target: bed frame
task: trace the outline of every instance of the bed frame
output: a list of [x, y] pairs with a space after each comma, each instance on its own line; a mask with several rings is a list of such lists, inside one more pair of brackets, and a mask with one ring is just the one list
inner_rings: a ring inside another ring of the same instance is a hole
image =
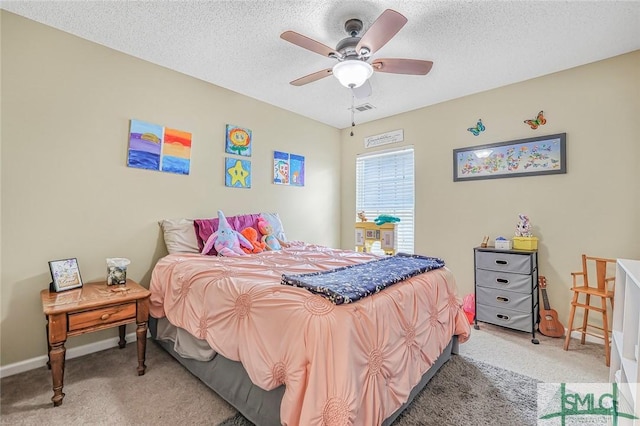
[[[242, 415], [257, 426], [281, 426], [280, 415], [280, 405], [285, 390], [284, 385], [270, 391], [266, 391], [252, 383], [246, 371], [240, 362], [230, 360], [219, 354], [209, 361], [201, 361], [183, 357], [176, 352], [171, 341], [156, 339], [158, 319], [149, 316], [149, 330], [154, 341], [171, 355], [189, 371], [220, 396], [239, 411]], [[458, 353], [458, 336], [454, 336], [433, 365], [422, 377], [420, 381], [411, 391], [407, 402], [382, 423], [382, 426], [390, 426], [396, 419], [411, 403], [417, 394], [421, 391], [440, 368], [450, 359], [451, 355]]]

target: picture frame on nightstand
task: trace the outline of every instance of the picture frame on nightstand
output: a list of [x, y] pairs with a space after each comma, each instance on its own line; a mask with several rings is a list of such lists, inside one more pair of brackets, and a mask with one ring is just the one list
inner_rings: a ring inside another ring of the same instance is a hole
[[54, 260], [48, 262], [52, 279], [49, 288], [50, 292], [59, 292], [82, 287], [83, 283], [80, 272], [77, 258], [69, 258], [67, 259]]

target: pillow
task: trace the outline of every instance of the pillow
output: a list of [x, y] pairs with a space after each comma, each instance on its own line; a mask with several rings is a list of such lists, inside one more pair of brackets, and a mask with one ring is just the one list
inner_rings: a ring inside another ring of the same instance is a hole
[[261, 213], [260, 215], [270, 224], [274, 235], [280, 240], [284, 242], [288, 241], [284, 232], [283, 226], [279, 217], [278, 213]]
[[165, 219], [158, 222], [162, 229], [164, 237], [165, 244], [169, 253], [171, 254], [178, 253], [199, 253], [199, 248], [197, 239], [195, 234], [193, 220], [189, 219]]
[[[194, 233], [195, 233], [198, 247], [198, 252], [202, 251], [206, 242], [211, 234], [212, 234], [217, 230], [218, 226], [219, 219], [217, 217], [213, 219], [197, 219], [193, 221]], [[213, 247], [206, 255], [217, 255], [217, 251]], [[233, 218], [228, 217], [227, 220], [231, 226], [231, 219]]]
[[[193, 221], [194, 233], [197, 241], [198, 253], [202, 251], [206, 242], [211, 234], [217, 231], [219, 220], [217, 217], [212, 219], [197, 219]], [[245, 214], [247, 215], [242, 215], [227, 217], [226, 218], [231, 228], [239, 232], [248, 227], [254, 228], [258, 233], [260, 239], [262, 235], [257, 226], [257, 221], [260, 216], [259, 214]], [[206, 254], [216, 256], [218, 254], [214, 247]]]
[[258, 233], [258, 237], [261, 238], [262, 234], [259, 231], [258, 227], [257, 222], [260, 217], [260, 214], [246, 214], [242, 215], [235, 216], [234, 220], [234, 224], [233, 226], [235, 230], [239, 232], [248, 227], [255, 229]]

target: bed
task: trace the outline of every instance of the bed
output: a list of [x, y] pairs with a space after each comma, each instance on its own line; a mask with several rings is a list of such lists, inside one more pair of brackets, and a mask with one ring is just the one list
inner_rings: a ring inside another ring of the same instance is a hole
[[376, 255], [295, 242], [282, 250], [237, 257], [206, 256], [194, 253], [173, 253], [159, 260], [154, 268], [151, 280], [150, 327], [153, 338], [188, 369], [256, 425], [388, 425], [394, 420], [456, 349], [456, 345], [469, 337], [469, 324], [463, 312], [452, 272], [444, 267], [414, 276], [355, 302], [336, 305], [326, 298], [302, 288], [281, 284], [283, 274], [300, 274], [332, 270], [380, 259]]

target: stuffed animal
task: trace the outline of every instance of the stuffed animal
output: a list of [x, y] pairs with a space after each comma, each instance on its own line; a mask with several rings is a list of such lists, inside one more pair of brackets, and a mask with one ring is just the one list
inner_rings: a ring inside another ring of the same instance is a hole
[[273, 233], [273, 229], [271, 225], [265, 220], [261, 217], [259, 218], [257, 223], [259, 231], [264, 235], [261, 240], [266, 246], [266, 250], [281, 250], [282, 246], [281, 242]]
[[519, 221], [517, 225], [516, 224], [515, 236], [522, 237], [531, 237], [532, 235], [530, 222], [528, 216], [523, 214], [519, 214]]
[[265, 250], [266, 244], [258, 239], [258, 233], [253, 227], [248, 227], [239, 232], [252, 244], [253, 248], [250, 249], [243, 247], [242, 248], [243, 251], [248, 254], [255, 253], [260, 253]]
[[218, 215], [219, 223], [217, 231], [210, 235], [205, 244], [201, 254], [207, 254], [213, 246], [220, 256], [236, 256], [245, 255], [245, 252], [243, 251], [241, 246], [252, 249], [253, 247], [251, 243], [239, 232], [231, 228], [226, 219], [222, 211], [218, 210]]
[[388, 215], [379, 215], [375, 220], [374, 218], [374, 223], [378, 226], [379, 226], [385, 223], [392, 223], [401, 222], [400, 218], [394, 216]]

